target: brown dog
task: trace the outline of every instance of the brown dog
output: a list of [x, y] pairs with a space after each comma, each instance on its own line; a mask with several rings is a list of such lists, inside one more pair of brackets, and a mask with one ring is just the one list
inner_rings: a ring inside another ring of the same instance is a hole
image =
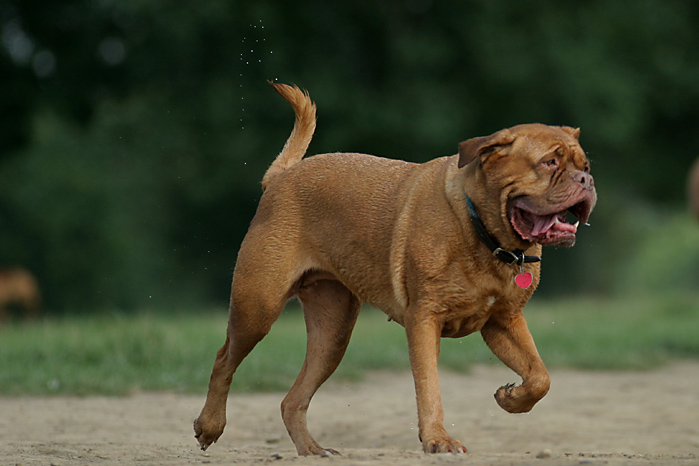
[[282, 404], [282, 419], [300, 455], [337, 453], [319, 446], [306, 427], [306, 413], [313, 394], [337, 367], [343, 356], [362, 302], [376, 306], [406, 329], [417, 397], [420, 439], [425, 452], [466, 452], [464, 446], [445, 431], [438, 379], [438, 360], [440, 337], [461, 337], [479, 331], [492, 351], [524, 380], [520, 386], [505, 385], [495, 392], [496, 402], [509, 413], [527, 412], [548, 392], [550, 382], [521, 312], [539, 282], [541, 244], [573, 246], [577, 226], [565, 222], [566, 211], [586, 222], [597, 198], [587, 159], [578, 142], [578, 129], [531, 124], [518, 126], [460, 143], [458, 154], [418, 164], [353, 153], [322, 154], [302, 160], [315, 130], [315, 106], [307, 95], [295, 87], [272, 84], [293, 107], [297, 116], [294, 128], [282, 151], [262, 179], [264, 194], [240, 250], [233, 278], [227, 338], [215, 361], [205, 405], [194, 424], [195, 435], [204, 450], [221, 436], [226, 422], [226, 403], [232, 375], [243, 359], [268, 332], [289, 298], [296, 295], [303, 305], [308, 334], [307, 353], [301, 372]]
[[9, 317], [11, 308], [18, 308], [23, 314], [26, 319], [37, 319], [41, 300], [38, 283], [30, 272], [22, 268], [18, 268], [0, 269], [0, 324]]
[[699, 221], [699, 159], [697, 159], [691, 167], [687, 180], [687, 188], [688, 202], [692, 215]]

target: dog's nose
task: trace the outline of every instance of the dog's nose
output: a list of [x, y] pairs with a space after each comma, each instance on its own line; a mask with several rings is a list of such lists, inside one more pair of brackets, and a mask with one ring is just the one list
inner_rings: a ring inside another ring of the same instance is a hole
[[588, 190], [592, 189], [594, 186], [594, 178], [588, 173], [582, 171], [575, 174], [573, 178], [574, 181], [583, 185], [584, 188]]

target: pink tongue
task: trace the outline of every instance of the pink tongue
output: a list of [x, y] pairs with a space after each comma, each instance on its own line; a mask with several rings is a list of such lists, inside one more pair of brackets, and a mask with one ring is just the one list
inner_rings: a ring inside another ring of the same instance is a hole
[[535, 237], [546, 234], [550, 230], [561, 232], [576, 234], [577, 232], [577, 227], [564, 221], [555, 222], [558, 216], [555, 213], [554, 215], [542, 216], [534, 216], [534, 223], [531, 235]]
[[554, 224], [553, 229], [557, 231], [566, 232], [573, 233], [571, 234], [576, 234], [577, 232], [577, 227], [574, 225], [564, 222], [560, 222], [556, 224]]
[[555, 223], [556, 215], [542, 216], [534, 216], [534, 223], [531, 235], [535, 237], [547, 232], [552, 226]]

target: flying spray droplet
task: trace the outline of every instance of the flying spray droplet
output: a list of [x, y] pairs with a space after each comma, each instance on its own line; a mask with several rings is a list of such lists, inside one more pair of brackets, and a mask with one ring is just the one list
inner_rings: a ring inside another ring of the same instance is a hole
[[[263, 56], [267, 51], [260, 48], [261, 44], [266, 42], [266, 38], [261, 36], [265, 27], [261, 18], [255, 23], [249, 23], [249, 28], [241, 40], [240, 57], [240, 62], [244, 69], [251, 69], [259, 73], [262, 68], [246, 68], [252, 65], [258, 64], [259, 67], [263, 62]], [[245, 109], [243, 103], [245, 99], [244, 94], [244, 72], [239, 72], [239, 89], [241, 93], [241, 99], [240, 119], [241, 129], [245, 129], [244, 122]], [[269, 54], [273, 53], [270, 49]]]

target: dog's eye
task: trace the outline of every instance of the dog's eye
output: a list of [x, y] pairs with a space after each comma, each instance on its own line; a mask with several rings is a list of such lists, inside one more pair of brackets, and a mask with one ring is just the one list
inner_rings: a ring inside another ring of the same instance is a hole
[[545, 166], [550, 168], [554, 168], [558, 166], [558, 160], [554, 158], [552, 159], [546, 160], [542, 162]]

